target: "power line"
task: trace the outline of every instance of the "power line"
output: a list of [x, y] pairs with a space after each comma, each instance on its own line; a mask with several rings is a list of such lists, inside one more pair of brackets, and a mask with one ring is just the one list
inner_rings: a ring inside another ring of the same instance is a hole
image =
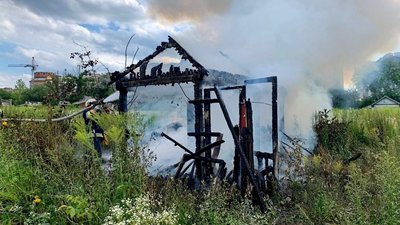
[[190, 101], [191, 99], [187, 96], [185, 92], [179, 83], [178, 84], [182, 92], [186, 98]]
[[272, 104], [264, 102], [253, 101], [250, 103], [262, 104], [270, 106], [272, 106]]
[[137, 34], [133, 34], [128, 41], [126, 45], [125, 52], [125, 70], [126, 68], [127, 64], [126, 66], [127, 62], [127, 50], [131, 40], [132, 40], [132, 38]]

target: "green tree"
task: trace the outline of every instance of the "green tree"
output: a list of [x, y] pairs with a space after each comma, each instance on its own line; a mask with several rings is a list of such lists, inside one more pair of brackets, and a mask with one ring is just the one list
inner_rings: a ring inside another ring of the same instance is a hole
[[11, 97], [11, 92], [5, 91], [7, 90], [0, 89], [0, 99], [10, 99]]
[[77, 93], [77, 79], [74, 75], [69, 74], [62, 77], [62, 78], [57, 76], [53, 77], [52, 81], [46, 84], [45, 86], [48, 91], [47, 95], [45, 99], [45, 102], [52, 104], [57, 104], [61, 101], [68, 101], [72, 102], [75, 101], [75, 97]]
[[373, 98], [378, 99], [386, 95], [394, 99], [399, 100], [400, 98], [400, 62], [389, 60], [391, 61], [385, 61], [382, 65], [377, 78], [369, 86], [369, 90], [371, 91]]
[[376, 62], [372, 69], [368, 71], [364, 71], [363, 76], [358, 77], [364, 77], [364, 80], [358, 81], [359, 89], [364, 91], [369, 94], [362, 100], [361, 107], [369, 104], [385, 96], [392, 98], [398, 101], [400, 100], [400, 56], [395, 54], [388, 54]]
[[12, 93], [12, 97], [13, 101], [16, 105], [23, 104], [26, 100], [26, 93], [28, 89], [26, 86], [26, 85], [22, 79], [18, 79], [16, 83], [14, 92]]
[[24, 93], [24, 97], [26, 101], [39, 102], [43, 102], [48, 94], [49, 94], [49, 88], [45, 85], [35, 85], [37, 86], [33, 86], [31, 89], [27, 89]]
[[359, 99], [358, 101], [359, 96], [358, 92], [355, 90], [334, 89], [333, 89], [329, 91], [332, 101], [332, 107], [337, 108], [357, 108], [359, 104]]

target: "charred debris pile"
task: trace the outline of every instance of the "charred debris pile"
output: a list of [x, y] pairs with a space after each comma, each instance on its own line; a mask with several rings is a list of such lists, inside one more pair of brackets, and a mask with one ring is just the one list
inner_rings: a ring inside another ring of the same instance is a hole
[[[194, 132], [190, 132], [186, 135], [195, 138], [195, 149], [189, 149], [163, 132], [163, 137], [174, 143], [183, 153], [180, 161], [173, 165], [176, 170], [174, 179], [186, 179], [191, 187], [196, 188], [201, 181], [208, 183], [213, 177], [236, 184], [243, 193], [250, 188], [253, 194], [254, 201], [258, 204], [263, 212], [266, 208], [262, 197], [265, 193], [269, 195], [273, 193], [277, 174], [278, 150], [278, 137], [277, 76], [255, 79], [247, 79], [238, 75], [232, 78], [234, 82], [240, 84], [233, 86], [224, 86], [225, 82], [223, 77], [210, 79], [208, 71], [198, 62], [176, 41], [170, 36], [167, 42], [162, 42], [153, 53], [126, 68], [123, 72], [117, 71], [111, 74], [109, 84], [115, 84], [119, 94], [118, 110], [123, 113], [128, 111], [128, 92], [134, 87], [156, 85], [171, 85], [183, 83], [189, 83], [193, 84], [194, 99], [188, 101], [189, 104], [193, 104], [195, 117]], [[271, 96], [271, 109], [268, 113], [272, 116], [272, 136], [265, 136], [265, 140], [272, 142], [272, 149], [266, 149], [259, 151], [254, 151], [253, 140], [253, 123], [252, 116], [253, 112], [251, 100], [246, 97], [246, 89], [251, 85], [261, 83], [271, 83], [272, 88], [266, 91], [265, 95]], [[212, 129], [211, 118], [211, 104], [219, 105], [229, 129], [232, 137], [235, 145], [234, 151], [233, 170], [227, 171], [226, 162], [219, 158], [220, 148], [224, 142], [222, 133]], [[170, 65], [168, 72], [163, 72], [161, 63], [151, 68], [147, 68], [149, 61], [167, 49], [173, 49], [185, 60], [189, 61], [193, 69], [183, 69], [178, 66]], [[239, 121], [232, 121], [221, 94], [225, 90], [234, 90], [239, 90], [240, 95], [237, 101], [239, 109]], [[255, 166], [254, 155], [258, 160]]]

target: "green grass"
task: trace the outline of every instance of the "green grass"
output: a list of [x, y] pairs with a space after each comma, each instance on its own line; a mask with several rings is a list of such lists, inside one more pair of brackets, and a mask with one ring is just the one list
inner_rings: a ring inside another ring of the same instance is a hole
[[[167, 179], [148, 177], [147, 169], [153, 161], [153, 156], [145, 146], [140, 146], [142, 136], [148, 124], [155, 121], [147, 121], [139, 114], [133, 113], [125, 116], [117, 115], [102, 115], [97, 117], [98, 123], [104, 128], [109, 140], [108, 148], [113, 152], [114, 169], [110, 172], [105, 172], [100, 165], [81, 117], [59, 123], [11, 122], [0, 127], [0, 163], [3, 167], [0, 171], [0, 224], [97, 224], [135, 221], [139, 224], [270, 224], [274, 222], [278, 224], [400, 224], [400, 151], [398, 147], [400, 143], [400, 109], [363, 109], [361, 110], [335, 110], [316, 119], [314, 125], [318, 140], [314, 156], [304, 156], [299, 148], [290, 153], [293, 160], [287, 159], [288, 174], [280, 184], [279, 193], [271, 200], [267, 198], [268, 212], [263, 214], [246, 198], [242, 198], [235, 188], [216, 182], [210, 187], [201, 192], [188, 190], [184, 182]], [[44, 106], [39, 108], [23, 107], [4, 107], [5, 117], [28, 118], [49, 118], [59, 109], [51, 109]], [[129, 146], [124, 145], [126, 127], [133, 144]], [[357, 153], [362, 153], [360, 158], [349, 163], [344, 162]], [[60, 115], [70, 113], [64, 110]], [[73, 111], [79, 109], [67, 109]], [[89, 157], [83, 157], [87, 153]]]
[[[310, 224], [398, 224], [400, 220], [400, 188], [400, 163], [398, 159], [400, 152], [398, 148], [400, 141], [399, 137], [400, 129], [399, 123], [400, 109], [363, 109], [361, 110], [335, 110], [324, 120], [317, 120], [316, 128], [317, 136], [322, 138], [318, 142], [315, 156], [305, 157], [296, 164], [304, 166], [304, 173], [298, 173], [292, 176], [296, 178], [287, 182], [288, 189], [293, 191], [293, 205], [289, 207], [290, 217], [287, 223], [297, 224], [306, 221]], [[362, 153], [360, 158], [349, 163], [343, 162], [356, 153]]]

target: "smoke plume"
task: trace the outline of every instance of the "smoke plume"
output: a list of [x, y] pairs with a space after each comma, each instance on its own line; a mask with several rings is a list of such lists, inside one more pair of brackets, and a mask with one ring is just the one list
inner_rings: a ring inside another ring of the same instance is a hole
[[190, 21], [191, 22], [201, 21], [207, 17], [224, 13], [230, 6], [231, 0], [217, 0], [219, 1], [211, 0], [196, 1], [180, 0], [149, 0], [150, 8], [148, 12], [151, 16], [161, 21], [170, 23]]
[[[280, 96], [279, 101], [285, 105], [285, 128], [288, 133], [306, 135], [312, 134], [311, 123], [314, 111], [330, 107], [330, 101], [327, 92], [329, 88], [343, 87], [343, 69], [348, 68], [353, 68], [367, 60], [373, 55], [389, 51], [394, 49], [399, 40], [400, 26], [400, 2], [396, 0], [351, 0], [318, 0], [292, 0], [216, 1], [163, 1], [151, 0], [148, 11], [156, 17], [165, 19], [178, 25], [190, 21], [195, 25], [190, 29], [182, 33], [175, 38], [200, 62], [207, 67], [237, 73], [244, 73], [232, 60], [239, 62], [250, 71], [249, 75], [255, 77], [271, 75], [276, 75], [280, 84], [287, 92], [286, 97]], [[230, 61], [220, 55], [220, 51], [230, 56]]]

